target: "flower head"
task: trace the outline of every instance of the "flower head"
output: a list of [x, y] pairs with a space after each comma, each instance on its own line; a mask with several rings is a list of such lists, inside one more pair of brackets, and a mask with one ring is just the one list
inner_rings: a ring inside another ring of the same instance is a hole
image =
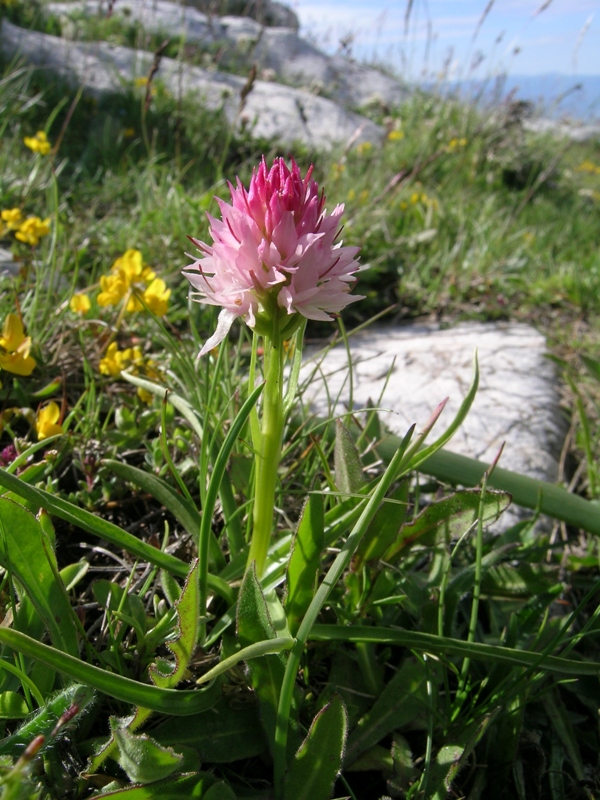
[[21, 209], [17, 208], [9, 209], [2, 210], [1, 215], [2, 221], [6, 223], [7, 230], [18, 230], [23, 221]]
[[60, 413], [60, 409], [56, 402], [52, 401], [45, 406], [39, 409], [36, 415], [35, 424], [38, 440], [41, 440], [59, 434], [63, 434], [63, 428], [59, 423]]
[[29, 355], [31, 346], [31, 338], [25, 336], [23, 325], [20, 318], [16, 314], [8, 313], [4, 321], [0, 338], [0, 367], [10, 373], [22, 376], [29, 376], [36, 366], [36, 361]]
[[340, 231], [340, 219], [345, 206], [338, 204], [330, 215], [324, 209], [325, 198], [311, 178], [312, 166], [303, 179], [295, 161], [290, 170], [282, 158], [276, 158], [269, 171], [264, 158], [246, 189], [238, 179], [235, 187], [230, 184], [231, 204], [218, 199], [222, 220], [209, 217], [212, 246], [192, 238], [203, 255], [183, 272], [193, 286], [192, 299], [222, 307], [216, 332], [204, 345], [201, 354], [210, 350], [225, 338], [235, 318], [240, 317], [260, 333], [269, 333], [276, 319], [284, 338], [292, 331], [300, 316], [315, 320], [328, 320], [350, 303], [363, 298], [350, 294], [359, 267], [356, 247], [345, 247], [335, 241]]
[[73, 294], [69, 302], [69, 306], [71, 311], [78, 314], [83, 315], [87, 314], [91, 308], [91, 302], [89, 296], [85, 293], [77, 293]]
[[23, 141], [26, 146], [34, 152], [38, 152], [42, 155], [46, 155], [50, 152], [51, 146], [44, 131], [38, 131], [34, 137], [25, 137]]
[[50, 233], [50, 219], [42, 220], [38, 217], [34, 216], [26, 219], [20, 226], [14, 235], [17, 239], [32, 246], [36, 246], [39, 242], [40, 238]]

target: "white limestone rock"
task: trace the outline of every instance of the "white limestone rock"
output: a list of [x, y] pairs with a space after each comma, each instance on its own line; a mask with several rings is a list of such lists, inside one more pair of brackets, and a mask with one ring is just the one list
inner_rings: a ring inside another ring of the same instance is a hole
[[[278, 78], [297, 87], [319, 87], [325, 95], [340, 104], [354, 108], [376, 101], [388, 106], [396, 105], [407, 97], [407, 90], [395, 79], [377, 70], [339, 56], [329, 56], [299, 36], [296, 28], [284, 27], [266, 27], [250, 17], [224, 16], [220, 17], [208, 16], [195, 8], [177, 5], [169, 0], [120, 0], [113, 11], [115, 15], [140, 22], [147, 31], [156, 31], [178, 37], [185, 36], [187, 42], [206, 46], [217, 43], [229, 44], [229, 56], [239, 63], [240, 56], [248, 67], [255, 62], [260, 70], [273, 70]], [[63, 17], [79, 14], [98, 15], [98, 0], [76, 0], [76, 2], [52, 2], [47, 7], [48, 11]]]
[[[312, 148], [326, 150], [349, 141], [379, 143], [384, 137], [384, 131], [371, 121], [353, 112], [345, 110], [331, 101], [291, 87], [256, 80], [240, 114], [240, 94], [246, 79], [228, 73], [212, 72], [185, 65], [174, 59], [162, 58], [157, 76], [172, 94], [191, 93], [206, 107], [213, 110], [222, 108], [230, 123], [237, 127], [245, 124], [253, 136], [275, 140], [286, 147], [300, 142]], [[73, 85], [84, 85], [89, 93], [98, 95], [107, 92], [118, 92], [131, 85], [135, 78], [147, 76], [154, 54], [99, 42], [77, 43], [40, 33], [21, 29], [4, 20], [2, 24], [0, 46], [5, 59], [20, 55], [27, 63], [55, 72]]]
[[[403, 436], [414, 422], [418, 431], [423, 428], [440, 402], [447, 397], [448, 402], [428, 441], [433, 441], [452, 421], [472, 382], [474, 352], [478, 353], [480, 376], [479, 390], [468, 417], [446, 449], [492, 464], [504, 442], [499, 466], [538, 479], [553, 482], [558, 479], [558, 464], [567, 426], [560, 410], [555, 366], [548, 358], [544, 337], [529, 325], [510, 323], [466, 323], [444, 330], [432, 325], [413, 325], [397, 328], [373, 328], [350, 339], [353, 369], [353, 400], [355, 409], [378, 406], [380, 420], [390, 431]], [[337, 345], [327, 353], [314, 373], [319, 360], [316, 353], [308, 353], [300, 377], [307, 385], [304, 397], [311, 411], [322, 417], [347, 411], [350, 393], [347, 355], [343, 345]], [[520, 510], [503, 515], [503, 526], [507, 527], [521, 517]], [[329, 409], [328, 396], [333, 399], [333, 408]]]

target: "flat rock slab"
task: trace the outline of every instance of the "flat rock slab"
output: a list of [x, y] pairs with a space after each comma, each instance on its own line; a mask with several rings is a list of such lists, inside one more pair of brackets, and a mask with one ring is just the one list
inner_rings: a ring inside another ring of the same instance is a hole
[[[363, 142], [380, 143], [385, 135], [382, 128], [359, 114], [347, 110], [328, 99], [284, 85], [257, 80], [240, 110], [240, 98], [247, 79], [227, 73], [213, 72], [185, 65], [174, 59], [162, 58], [158, 78], [173, 95], [192, 94], [199, 104], [212, 110], [222, 109], [233, 127], [245, 125], [253, 136], [273, 140], [290, 147], [299, 141], [311, 148], [328, 150], [340, 143]], [[25, 30], [2, 20], [0, 32], [0, 50], [5, 58], [22, 57], [26, 63], [54, 72], [74, 86], [82, 85], [91, 94], [99, 95], [109, 92], [119, 92], [132, 87], [135, 78], [147, 76], [154, 54], [101, 42], [77, 43], [37, 32]]]
[[[531, 477], [552, 482], [558, 479], [558, 463], [566, 432], [566, 422], [560, 410], [555, 366], [548, 358], [545, 337], [526, 324], [466, 323], [444, 330], [432, 325], [372, 328], [349, 339], [353, 369], [353, 403], [355, 409], [378, 406], [380, 421], [391, 431], [402, 436], [414, 422], [418, 431], [424, 427], [439, 403], [447, 397], [448, 402], [428, 441], [433, 441], [451, 423], [473, 381], [473, 357], [477, 350], [480, 373], [479, 389], [468, 417], [446, 449], [489, 463], [495, 459], [504, 442], [504, 449], [498, 465]], [[300, 379], [307, 382], [304, 399], [318, 416], [339, 415], [348, 409], [350, 393], [347, 353], [343, 345], [336, 345], [322, 358], [309, 350]], [[519, 516], [516, 510], [502, 519], [513, 524]]]

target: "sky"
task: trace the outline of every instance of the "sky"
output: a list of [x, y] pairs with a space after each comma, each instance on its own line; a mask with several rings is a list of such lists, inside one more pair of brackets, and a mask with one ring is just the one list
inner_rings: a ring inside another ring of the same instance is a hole
[[[454, 79], [485, 78], [502, 73], [514, 75], [536, 75], [548, 73], [560, 73], [567, 76], [600, 75], [600, 0], [286, 0], [299, 16], [302, 32], [328, 52], [339, 50], [341, 40], [350, 40], [351, 54], [359, 60], [374, 60], [391, 66], [408, 80], [449, 78]], [[411, 3], [407, 30], [405, 24], [408, 3]]]

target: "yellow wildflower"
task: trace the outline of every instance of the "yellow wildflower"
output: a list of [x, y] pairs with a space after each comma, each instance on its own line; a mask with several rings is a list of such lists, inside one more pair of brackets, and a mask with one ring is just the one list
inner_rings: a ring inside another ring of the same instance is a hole
[[38, 152], [42, 155], [47, 155], [50, 151], [51, 145], [47, 138], [46, 134], [42, 131], [38, 131], [34, 137], [25, 137], [23, 141], [26, 146], [34, 152]]
[[588, 159], [585, 159], [581, 164], [576, 167], [576, 171], [581, 172], [585, 172], [591, 174], [600, 174], [600, 166], [597, 166], [592, 162]]
[[161, 278], [155, 278], [149, 285], [144, 292], [143, 296], [143, 300], [148, 309], [157, 316], [164, 316], [168, 308], [168, 301], [172, 291], [166, 287], [166, 283]]
[[23, 222], [22, 213], [19, 208], [15, 208], [9, 209], [2, 210], [1, 215], [2, 220], [6, 223], [6, 228], [9, 230], [18, 230]]
[[36, 361], [29, 355], [31, 346], [31, 338], [25, 336], [21, 319], [15, 314], [9, 313], [5, 318], [0, 339], [0, 367], [8, 372], [22, 376], [29, 376], [36, 366]]
[[123, 137], [127, 139], [129, 138], [133, 138], [134, 137], [136, 132], [134, 127], [130, 127], [123, 130]]
[[87, 294], [83, 293], [79, 293], [72, 296], [69, 303], [70, 310], [74, 313], [85, 315], [91, 309], [91, 302]]
[[124, 280], [122, 273], [115, 275], [101, 275], [100, 282], [101, 291], [97, 299], [98, 305], [102, 307], [116, 305], [120, 302], [127, 293], [129, 289], [128, 281]]
[[119, 378], [121, 372], [122, 358], [122, 353], [118, 349], [118, 345], [114, 342], [109, 345], [105, 357], [99, 362], [99, 370], [101, 374]]
[[141, 276], [143, 271], [143, 263], [141, 251], [132, 248], [127, 250], [123, 255], [116, 259], [111, 268], [112, 273], [121, 273], [130, 284], [137, 278]]
[[109, 346], [107, 350], [106, 355], [99, 363], [99, 370], [102, 374], [114, 377], [119, 377], [122, 371], [129, 368], [134, 367], [134, 372], [143, 362], [143, 355], [141, 349], [137, 346], [120, 351], [119, 352], [117, 344], [113, 342]]
[[39, 242], [40, 238], [50, 233], [50, 217], [43, 221], [38, 217], [30, 217], [22, 223], [15, 234], [16, 238], [21, 241], [32, 246], [36, 246]]
[[415, 205], [419, 202], [420, 196], [421, 195], [417, 192], [413, 192], [411, 195], [410, 200], [411, 204]]
[[466, 138], [462, 137], [460, 138], [454, 138], [450, 140], [446, 148], [448, 152], [453, 152], [461, 148], [463, 148], [467, 145], [468, 141]]
[[154, 395], [146, 389], [139, 387], [137, 390], [137, 394], [140, 399], [146, 404], [150, 404], [152, 402]]
[[401, 130], [393, 130], [388, 133], [387, 137], [389, 141], [398, 141], [402, 140], [405, 136], [404, 132]]
[[369, 152], [372, 148], [372, 144], [367, 141], [357, 145], [356, 151], [359, 156], [362, 156]]
[[39, 409], [36, 415], [35, 426], [38, 438], [40, 440], [47, 438], [51, 436], [64, 433], [62, 427], [59, 423], [60, 409], [56, 402], [52, 401], [45, 406]]
[[360, 192], [359, 199], [361, 204], [365, 204], [369, 197], [369, 192], [366, 188]]
[[148, 82], [148, 78], [146, 77], [138, 77], [134, 79], [134, 85], [137, 87], [143, 87], [147, 86]]

